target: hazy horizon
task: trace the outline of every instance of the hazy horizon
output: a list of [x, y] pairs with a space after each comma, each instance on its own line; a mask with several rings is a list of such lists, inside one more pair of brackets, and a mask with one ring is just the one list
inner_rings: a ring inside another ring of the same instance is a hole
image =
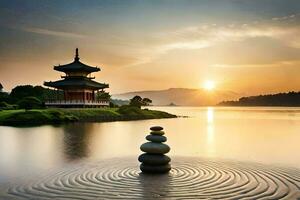
[[120, 1], [36, 1], [32, 0], [24, 1], [13, 0], [0, 2], [0, 35], [2, 39], [0, 43], [0, 81], [7, 92], [17, 85], [42, 85], [44, 81], [57, 80], [61, 74], [53, 70], [53, 65], [70, 63], [73, 59], [75, 48], [78, 47], [81, 61], [87, 64], [100, 67], [102, 71], [95, 73], [96, 81], [109, 83], [110, 87], [107, 91], [113, 94], [147, 90], [161, 90], [169, 88], [202, 88], [208, 81], [213, 82], [215, 90], [231, 91], [248, 95], [252, 95], [293, 91], [299, 91], [300, 83], [298, 76], [300, 72], [300, 3], [296, 0], [229, 0], [219, 1], [215, 0], [185, 1], [146, 1], [142, 0]]

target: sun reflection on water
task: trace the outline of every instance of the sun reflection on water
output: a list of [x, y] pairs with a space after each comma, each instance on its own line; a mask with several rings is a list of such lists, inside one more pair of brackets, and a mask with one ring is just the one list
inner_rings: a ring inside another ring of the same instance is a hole
[[215, 153], [215, 145], [214, 124], [214, 108], [212, 107], [208, 107], [206, 112], [207, 124], [207, 155], [209, 156], [213, 156]]

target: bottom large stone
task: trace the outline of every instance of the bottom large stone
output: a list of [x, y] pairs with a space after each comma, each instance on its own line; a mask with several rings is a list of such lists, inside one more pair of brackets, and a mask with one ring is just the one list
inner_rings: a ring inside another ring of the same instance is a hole
[[168, 173], [171, 169], [171, 168], [170, 164], [164, 165], [155, 165], [153, 166], [142, 163], [140, 166], [141, 171], [144, 173], [153, 173], [153, 174]]

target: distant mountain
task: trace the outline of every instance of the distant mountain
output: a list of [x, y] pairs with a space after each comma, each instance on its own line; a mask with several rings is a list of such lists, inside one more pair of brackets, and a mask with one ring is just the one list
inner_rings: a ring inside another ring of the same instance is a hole
[[200, 89], [175, 88], [174, 88], [164, 90], [142, 91], [131, 92], [119, 94], [111, 95], [115, 99], [120, 99], [127, 100], [137, 95], [149, 98], [153, 101], [153, 105], [168, 105], [189, 106], [197, 106], [216, 105], [218, 102], [226, 100], [235, 100], [244, 95], [233, 92], [217, 90], [212, 91], [208, 91]]
[[300, 92], [287, 92], [289, 93], [284, 93], [272, 94], [255, 96], [245, 97], [240, 98], [238, 101], [224, 101], [218, 104], [218, 105], [225, 106], [300, 106]]

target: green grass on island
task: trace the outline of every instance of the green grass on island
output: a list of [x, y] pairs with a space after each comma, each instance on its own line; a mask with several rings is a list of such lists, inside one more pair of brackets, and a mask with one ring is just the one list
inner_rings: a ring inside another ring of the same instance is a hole
[[4, 110], [0, 111], [0, 125], [13, 126], [28, 126], [48, 124], [57, 124], [71, 122], [98, 122], [121, 121], [152, 119], [170, 118], [174, 118], [177, 116], [175, 115], [160, 111], [144, 109], [140, 109], [136, 107], [131, 107], [127, 107], [113, 108], [95, 108], [73, 109], [63, 109], [57, 108], [25, 110], [24, 109], [14, 110]]

